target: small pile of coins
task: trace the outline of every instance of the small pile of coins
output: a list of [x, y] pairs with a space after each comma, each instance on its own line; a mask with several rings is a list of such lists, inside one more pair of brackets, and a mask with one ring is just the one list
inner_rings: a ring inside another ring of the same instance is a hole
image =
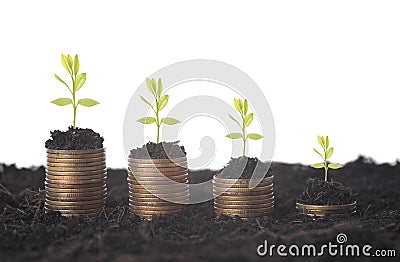
[[237, 216], [245, 220], [254, 217], [261, 217], [268, 218], [273, 209], [274, 205], [273, 182], [273, 176], [263, 178], [259, 184], [254, 188], [250, 189], [249, 187], [250, 179], [239, 179], [221, 178], [214, 176], [213, 181], [214, 209], [217, 215]]
[[310, 205], [298, 203], [296, 203], [296, 208], [300, 214], [309, 215], [307, 216], [316, 217], [345, 217], [350, 215], [356, 212], [356, 201], [354, 202], [349, 204], [341, 205]]
[[188, 171], [186, 157], [171, 159], [140, 159], [128, 158], [128, 171], [129, 199], [129, 205], [131, 213], [146, 219], [151, 220], [154, 215], [163, 215], [180, 213], [184, 208], [189, 198]]
[[47, 163], [45, 183], [46, 196], [45, 205], [46, 210], [60, 211], [63, 216], [80, 216], [95, 217], [102, 211], [105, 205], [107, 196], [106, 179], [107, 173], [105, 160], [105, 150], [103, 149], [85, 150], [59, 150], [47, 149]]

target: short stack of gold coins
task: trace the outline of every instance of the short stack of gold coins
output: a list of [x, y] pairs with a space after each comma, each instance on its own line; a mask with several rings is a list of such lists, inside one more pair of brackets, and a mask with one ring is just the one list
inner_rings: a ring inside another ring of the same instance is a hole
[[301, 214], [313, 217], [344, 217], [349, 216], [352, 214], [356, 213], [356, 201], [352, 202], [354, 203], [339, 205], [310, 205], [304, 204], [297, 202], [296, 204], [296, 208], [300, 214]]
[[251, 189], [249, 187], [250, 179], [241, 179], [221, 178], [214, 176], [213, 181], [214, 209], [217, 215], [237, 216], [245, 220], [254, 217], [261, 217], [268, 218], [272, 211], [274, 206], [273, 180], [273, 176], [263, 178], [257, 186]]
[[145, 219], [150, 220], [155, 216], [181, 213], [189, 199], [188, 170], [186, 157], [180, 158], [166, 159], [140, 159], [128, 158], [128, 179], [129, 191], [129, 205], [131, 214], [135, 214]]
[[63, 216], [76, 216], [95, 217], [102, 211], [105, 206], [107, 193], [106, 180], [107, 175], [105, 157], [105, 149], [101, 149], [85, 150], [59, 150], [47, 149], [47, 163], [45, 183], [46, 196], [45, 205], [46, 210], [60, 211]]

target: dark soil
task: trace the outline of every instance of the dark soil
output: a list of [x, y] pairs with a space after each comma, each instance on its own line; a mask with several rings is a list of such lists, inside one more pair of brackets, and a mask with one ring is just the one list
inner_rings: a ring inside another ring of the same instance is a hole
[[327, 182], [323, 180], [316, 178], [311, 178], [306, 182], [306, 187], [304, 191], [299, 198], [299, 202], [304, 204], [317, 205], [341, 205], [353, 203], [355, 200], [354, 196], [351, 191], [351, 189], [344, 186], [338, 182]]
[[179, 146], [179, 141], [174, 142], [165, 142], [157, 143], [149, 142], [140, 148], [132, 149], [130, 152], [130, 158], [141, 159], [160, 159], [177, 158], [186, 157], [186, 152], [183, 146]]
[[272, 173], [272, 168], [268, 169], [271, 166], [266, 163], [261, 161], [257, 158], [253, 158], [242, 156], [238, 158], [232, 158], [228, 163], [221, 171], [221, 172], [217, 174], [217, 177], [224, 178], [231, 178], [236, 179], [234, 178], [249, 179], [254, 175], [254, 178], [261, 178], [269, 176], [272, 176], [273, 172]]
[[[345, 184], [357, 193], [357, 213], [346, 218], [314, 219], [297, 214], [295, 204], [299, 195], [303, 192], [305, 181], [311, 177], [320, 177], [320, 171], [297, 164], [273, 163], [274, 177], [275, 209], [268, 223], [255, 219], [246, 222], [236, 218], [221, 217], [217, 219], [213, 213], [212, 202], [190, 205], [181, 215], [158, 218], [150, 223], [128, 215], [128, 187], [126, 181], [126, 170], [108, 170], [108, 195], [107, 206], [99, 218], [89, 221], [79, 218], [65, 218], [56, 213], [44, 213], [43, 206], [44, 198], [43, 185], [45, 173], [44, 167], [33, 169], [18, 169], [13, 166], [4, 166], [4, 171], [0, 176], [0, 261], [194, 261], [278, 261], [289, 260], [276, 255], [259, 258], [256, 252], [257, 247], [267, 239], [269, 245], [313, 244], [319, 246], [331, 242], [336, 245], [336, 236], [340, 233], [347, 234], [348, 244], [371, 245], [374, 249], [395, 249], [398, 257], [400, 249], [400, 164], [392, 166], [388, 164], [377, 165], [363, 157], [358, 160], [347, 164], [340, 171], [330, 173], [334, 180]], [[190, 172], [189, 179], [191, 183], [209, 180], [217, 171], [204, 171]], [[321, 261], [321, 257], [303, 257], [300, 261]], [[362, 257], [350, 261], [377, 261], [377, 258]], [[344, 260], [341, 256], [327, 257], [323, 260]]]
[[64, 150], [83, 150], [98, 149], [103, 148], [103, 143], [104, 139], [97, 133], [91, 129], [76, 128], [74, 129], [71, 125], [67, 131], [63, 131], [57, 130], [51, 132], [51, 138], [45, 142], [45, 147], [49, 149]]

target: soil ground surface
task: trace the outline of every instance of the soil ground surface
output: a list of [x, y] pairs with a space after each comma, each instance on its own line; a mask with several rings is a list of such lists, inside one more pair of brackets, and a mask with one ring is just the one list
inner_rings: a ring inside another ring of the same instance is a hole
[[[271, 218], [267, 222], [257, 219], [245, 222], [235, 218], [224, 217], [216, 218], [213, 212], [212, 202], [191, 205], [180, 215], [157, 218], [150, 222], [128, 215], [128, 189], [125, 170], [108, 170], [108, 199], [106, 208], [98, 218], [88, 221], [81, 218], [66, 218], [55, 212], [45, 213], [43, 209], [45, 168], [18, 169], [13, 165], [0, 167], [0, 261], [172, 261], [287, 261], [289, 257], [283, 258], [278, 256], [276, 250], [272, 256], [259, 257], [256, 251], [257, 247], [267, 239], [268, 246], [284, 244], [288, 246], [293, 245], [313, 244], [319, 247], [330, 242], [337, 244], [336, 236], [341, 232], [347, 236], [347, 244], [372, 245], [371, 253], [378, 249], [395, 250], [398, 259], [400, 251], [400, 163], [376, 165], [370, 160], [361, 157], [355, 161], [347, 164], [341, 169], [330, 172], [332, 178], [353, 190], [357, 204], [357, 213], [351, 217], [338, 219], [313, 219], [296, 214], [295, 203], [303, 191], [308, 178], [324, 176], [317, 170], [296, 164], [273, 163], [274, 177], [275, 208]], [[197, 183], [211, 178], [218, 171], [203, 171], [190, 172], [190, 183]], [[388, 258], [368, 257], [360, 256], [358, 261], [388, 261]], [[301, 257], [301, 261], [320, 261], [322, 257]], [[344, 260], [341, 256], [332, 257], [325, 255], [324, 260]], [[352, 256], [349, 261], [356, 260]]]
[[45, 142], [45, 147], [49, 149], [64, 150], [83, 150], [98, 149], [103, 148], [103, 144], [104, 138], [97, 133], [91, 129], [79, 128], [74, 129], [71, 125], [67, 131], [54, 130], [50, 132], [51, 136], [52, 137]]

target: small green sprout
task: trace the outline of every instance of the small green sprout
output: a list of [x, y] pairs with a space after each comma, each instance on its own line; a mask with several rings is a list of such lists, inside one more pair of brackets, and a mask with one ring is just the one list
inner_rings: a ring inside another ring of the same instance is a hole
[[234, 98], [234, 106], [236, 110], [240, 115], [241, 117], [241, 121], [237, 120], [236, 118], [229, 114], [228, 115], [241, 129], [241, 133], [231, 133], [225, 136], [231, 139], [242, 139], [243, 141], [243, 156], [247, 155], [246, 154], [246, 143], [248, 139], [257, 140], [263, 138], [263, 136], [259, 134], [255, 133], [253, 133], [247, 134], [246, 130], [247, 126], [248, 128], [252, 122], [254, 117], [254, 116], [253, 112], [248, 114], [248, 103], [247, 99], [243, 100], [239, 98], [238, 99]]
[[72, 86], [70, 86], [56, 74], [54, 74], [55, 78], [67, 87], [73, 98], [59, 98], [50, 102], [59, 106], [72, 105], [73, 109], [73, 128], [76, 128], [76, 115], [78, 104], [86, 107], [91, 107], [100, 103], [92, 99], [86, 98], [81, 99], [77, 100], [76, 96], [76, 92], [80, 90], [84, 84], [86, 80], [86, 73], [78, 74], [80, 66], [78, 55], [75, 55], [74, 60], [69, 54], [67, 55], [61, 54], [61, 61], [63, 66], [69, 74], [71, 78], [72, 82]]
[[153, 77], [153, 79], [146, 78], [146, 85], [148, 89], [155, 99], [155, 107], [147, 100], [142, 96], [140, 96], [141, 100], [150, 107], [155, 114], [155, 118], [153, 117], [144, 117], [137, 120], [139, 122], [143, 124], [151, 124], [155, 123], [157, 127], [157, 136], [156, 140], [158, 144], [160, 141], [160, 130], [161, 124], [172, 125], [179, 123], [180, 121], [176, 119], [168, 117], [164, 118], [160, 118], [159, 112], [165, 108], [169, 100], [169, 94], [162, 95], [163, 87], [161, 79], [158, 80], [158, 87], [156, 81]]
[[328, 179], [328, 170], [329, 168], [334, 169], [338, 169], [342, 167], [342, 165], [333, 163], [328, 163], [328, 159], [332, 156], [334, 149], [333, 147], [329, 147], [329, 138], [327, 135], [326, 137], [322, 136], [318, 136], [318, 142], [323, 149], [323, 154], [318, 151], [317, 149], [313, 148], [314, 151], [322, 158], [323, 162], [324, 163], [320, 163], [314, 164], [311, 166], [318, 169], [323, 168], [325, 169], [325, 180], [327, 183]]

